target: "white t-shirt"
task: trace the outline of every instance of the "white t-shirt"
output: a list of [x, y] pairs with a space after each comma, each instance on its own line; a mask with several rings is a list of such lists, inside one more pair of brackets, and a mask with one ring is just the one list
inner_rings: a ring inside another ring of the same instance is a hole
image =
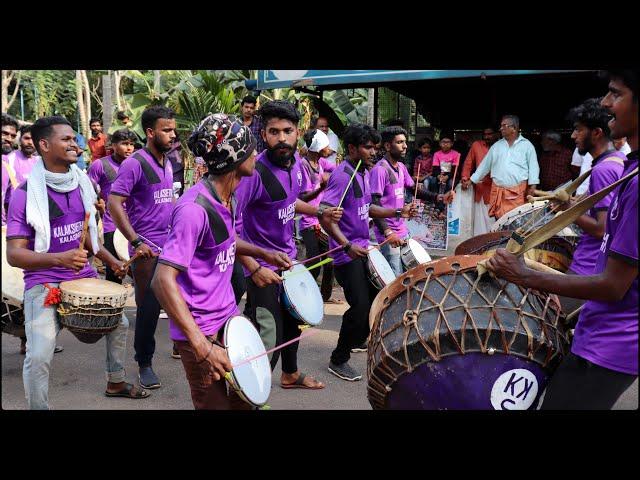
[[[580, 176], [589, 169], [590, 169], [592, 164], [593, 158], [588, 152], [583, 156], [578, 153], [578, 148], [576, 147], [573, 153], [571, 165], [576, 166], [580, 166]], [[586, 192], [589, 186], [589, 177], [579, 186], [576, 192], [577, 195], [580, 195]]]
[[631, 148], [627, 141], [622, 147], [621, 147], [619, 151], [625, 155], [625, 156], [629, 154], [631, 152]]
[[329, 139], [329, 146], [335, 153], [325, 158], [329, 161], [335, 165], [336, 163], [337, 153], [339, 150], [339, 146], [340, 142], [338, 136], [332, 131], [330, 129], [327, 135]]

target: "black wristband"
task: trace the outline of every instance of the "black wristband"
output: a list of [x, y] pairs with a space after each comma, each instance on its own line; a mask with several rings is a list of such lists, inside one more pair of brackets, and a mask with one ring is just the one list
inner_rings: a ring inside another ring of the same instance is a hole
[[345, 253], [348, 252], [351, 248], [353, 243], [349, 242], [347, 244], [343, 246], [343, 250]]
[[260, 265], [259, 264], [258, 268], [257, 268], [250, 274], [250, 278], [251, 277], [261, 269], [263, 267]]
[[402, 209], [397, 208], [395, 212], [395, 216], [397, 219], [401, 218], [402, 213]]
[[130, 242], [133, 248], [135, 249], [139, 247], [143, 242], [143, 240], [139, 237]]
[[323, 213], [326, 207], [318, 207], [318, 210], [316, 215], [318, 219], [321, 219], [323, 215]]

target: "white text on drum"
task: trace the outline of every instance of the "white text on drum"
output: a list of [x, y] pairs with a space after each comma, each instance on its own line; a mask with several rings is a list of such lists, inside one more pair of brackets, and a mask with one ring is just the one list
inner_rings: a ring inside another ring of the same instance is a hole
[[220, 251], [216, 257], [215, 263], [219, 268], [219, 272], [226, 272], [228, 267], [233, 266], [235, 259], [236, 244], [235, 242], [225, 251]]
[[293, 202], [285, 208], [281, 209], [278, 210], [278, 215], [280, 220], [281, 218], [283, 225], [292, 220], [295, 216], [295, 202]]

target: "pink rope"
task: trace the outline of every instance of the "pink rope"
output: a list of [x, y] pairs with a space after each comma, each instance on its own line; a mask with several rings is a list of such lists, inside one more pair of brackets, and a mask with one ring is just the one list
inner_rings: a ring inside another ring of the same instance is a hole
[[248, 359], [246, 359], [237, 364], [232, 366], [233, 370], [234, 369], [261, 357], [267, 355], [285, 347], [300, 340], [304, 337], [307, 337], [315, 334], [319, 332], [319, 330], [313, 330], [308, 333], [304, 333], [298, 337], [284, 343], [275, 347], [274, 348], [262, 353]]

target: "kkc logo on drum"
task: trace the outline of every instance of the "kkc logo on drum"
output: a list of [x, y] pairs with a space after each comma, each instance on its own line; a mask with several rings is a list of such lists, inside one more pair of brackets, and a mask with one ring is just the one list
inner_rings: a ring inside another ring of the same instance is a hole
[[502, 374], [494, 383], [491, 393], [491, 403], [495, 410], [526, 410], [533, 404], [538, 392], [538, 385], [536, 377], [529, 371], [525, 369], [513, 369]]

